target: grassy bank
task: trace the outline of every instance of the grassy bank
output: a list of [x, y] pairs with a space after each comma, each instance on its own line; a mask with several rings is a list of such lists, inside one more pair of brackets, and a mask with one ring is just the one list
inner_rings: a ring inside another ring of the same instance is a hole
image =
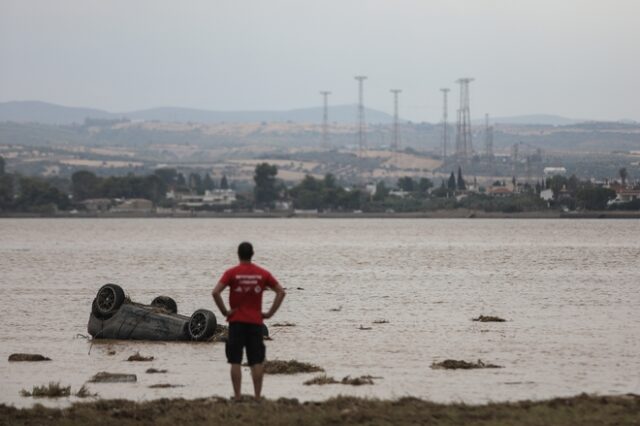
[[234, 403], [222, 398], [157, 400], [140, 403], [124, 400], [100, 400], [88, 403], [78, 403], [67, 409], [51, 409], [38, 406], [28, 409], [21, 409], [0, 405], [0, 424], [15, 425], [39, 424], [58, 425], [117, 425], [121, 426], [143, 424], [167, 425], [190, 424], [221, 424], [226, 426], [251, 424], [260, 425], [303, 424], [308, 425], [344, 424], [398, 425], [405, 424], [459, 425], [640, 425], [640, 396], [593, 396], [581, 395], [570, 398], [560, 398], [536, 402], [500, 403], [476, 406], [457, 404], [438, 404], [411, 398], [405, 398], [395, 401], [387, 401], [340, 397], [317, 403], [299, 403], [295, 400], [286, 400]]

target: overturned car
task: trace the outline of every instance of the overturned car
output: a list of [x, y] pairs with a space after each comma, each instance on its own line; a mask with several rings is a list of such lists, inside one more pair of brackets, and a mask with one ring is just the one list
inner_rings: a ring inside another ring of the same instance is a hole
[[172, 340], [205, 341], [211, 338], [216, 331], [217, 323], [214, 313], [205, 309], [196, 310], [191, 316], [182, 315], [177, 313], [177, 304], [172, 298], [165, 296], [158, 296], [148, 305], [133, 302], [126, 298], [123, 289], [115, 284], [105, 284], [99, 289], [93, 302], [88, 325], [88, 331], [90, 335], [97, 339]]

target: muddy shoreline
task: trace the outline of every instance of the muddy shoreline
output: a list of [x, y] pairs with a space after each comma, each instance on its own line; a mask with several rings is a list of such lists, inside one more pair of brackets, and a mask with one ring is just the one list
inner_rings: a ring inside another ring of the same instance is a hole
[[554, 210], [513, 213], [479, 211], [462, 209], [423, 212], [397, 213], [365, 213], [337, 212], [315, 213], [295, 213], [283, 211], [275, 212], [237, 212], [231, 213], [209, 212], [189, 212], [159, 213], [151, 212], [129, 213], [100, 213], [102, 214], [79, 212], [74, 214], [67, 212], [59, 212], [55, 214], [44, 214], [5, 212], [0, 214], [0, 218], [99, 218], [103, 219], [120, 218], [223, 218], [272, 218], [276, 219], [289, 218], [353, 219], [472, 219], [609, 219], [640, 219], [640, 211], [603, 211], [563, 212]]
[[541, 401], [524, 401], [512, 403], [494, 403], [482, 405], [439, 404], [408, 397], [395, 400], [380, 400], [349, 397], [336, 397], [323, 402], [311, 402], [301, 403], [294, 399], [265, 400], [259, 403], [249, 402], [235, 403], [220, 397], [214, 397], [191, 400], [179, 399], [163, 399], [145, 402], [137, 402], [125, 400], [101, 400], [85, 403], [77, 403], [68, 408], [60, 409], [48, 408], [38, 405], [28, 409], [18, 409], [5, 405], [0, 405], [0, 424], [7, 425], [45, 424], [52, 425], [116, 424], [121, 426], [144, 424], [223, 424], [227, 426], [253, 424], [259, 425], [276, 424], [280, 425], [291, 424], [319, 425], [324, 424], [358, 424], [381, 425], [401, 424], [468, 425], [499, 425], [508, 424], [531, 425], [551, 424], [558, 425], [637, 425], [640, 418], [640, 396], [630, 394], [622, 396], [592, 396], [583, 394], [569, 398], [558, 398]]

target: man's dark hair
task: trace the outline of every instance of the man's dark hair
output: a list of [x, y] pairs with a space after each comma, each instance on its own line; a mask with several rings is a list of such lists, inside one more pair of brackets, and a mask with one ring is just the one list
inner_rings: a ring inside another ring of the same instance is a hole
[[251, 243], [247, 242], [242, 242], [238, 247], [238, 256], [241, 261], [249, 261], [251, 260], [254, 253]]

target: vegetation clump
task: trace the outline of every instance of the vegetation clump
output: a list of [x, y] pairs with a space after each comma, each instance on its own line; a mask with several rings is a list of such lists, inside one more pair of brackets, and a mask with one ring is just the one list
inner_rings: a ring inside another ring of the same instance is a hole
[[138, 352], [134, 353], [136, 354], [130, 356], [127, 360], [131, 362], [144, 362], [153, 361], [155, 357], [151, 356], [143, 356]]
[[480, 315], [479, 317], [471, 319], [474, 321], [479, 322], [505, 322], [506, 320], [502, 318], [495, 316], [488, 316]]
[[432, 363], [431, 368], [434, 369], [473, 369], [496, 368], [502, 368], [504, 367], [493, 364], [484, 363], [483, 361], [479, 360], [476, 362], [469, 362], [462, 360], [458, 360], [448, 359], [441, 362], [435, 363], [437, 362]]
[[264, 370], [265, 374], [296, 374], [301, 373], [322, 372], [325, 370], [316, 365], [308, 363], [301, 362], [294, 360], [285, 361], [283, 360], [269, 360], [264, 362]]
[[111, 373], [105, 372], [99, 372], [90, 379], [89, 382], [98, 383], [112, 383], [133, 382], [137, 382], [137, 375], [133, 374]]
[[31, 392], [23, 389], [20, 393], [23, 397], [46, 398], [51, 398], [66, 397], [70, 396], [71, 390], [71, 386], [61, 386], [59, 382], [51, 382], [47, 385], [39, 386], [33, 386], [33, 387]]
[[85, 386], [87, 385], [82, 385], [79, 389], [74, 395], [79, 398], [96, 397], [99, 395], [96, 393], [91, 393], [87, 387]]
[[172, 388], [183, 387], [183, 385], [179, 385], [166, 383], [160, 383], [158, 384], [154, 384], [147, 387], [152, 388]]
[[164, 369], [163, 369], [150, 368], [146, 370], [147, 375], [148, 374], [162, 374], [167, 373], [168, 370]]
[[374, 319], [373, 324], [385, 324], [389, 323], [389, 321], [385, 319], [381, 319], [377, 320], [375, 320]]
[[38, 354], [15, 353], [9, 356], [8, 361], [15, 362], [21, 362], [26, 361], [33, 362], [46, 361], [50, 361], [51, 359], [42, 355]]
[[325, 375], [327, 374], [322, 374], [306, 381], [302, 384], [309, 386], [310, 385], [320, 385], [335, 384], [340, 383], [332, 377]]
[[340, 383], [346, 385], [358, 386], [363, 385], [372, 385], [374, 384], [372, 376], [365, 376], [355, 377], [353, 378], [349, 376], [347, 376], [342, 379]]
[[316, 385], [339, 384], [356, 386], [365, 385], [372, 385], [375, 383], [373, 381], [374, 377], [369, 375], [365, 375], [357, 377], [346, 376], [339, 381], [330, 376], [323, 374], [306, 381], [302, 384], [307, 385]]

